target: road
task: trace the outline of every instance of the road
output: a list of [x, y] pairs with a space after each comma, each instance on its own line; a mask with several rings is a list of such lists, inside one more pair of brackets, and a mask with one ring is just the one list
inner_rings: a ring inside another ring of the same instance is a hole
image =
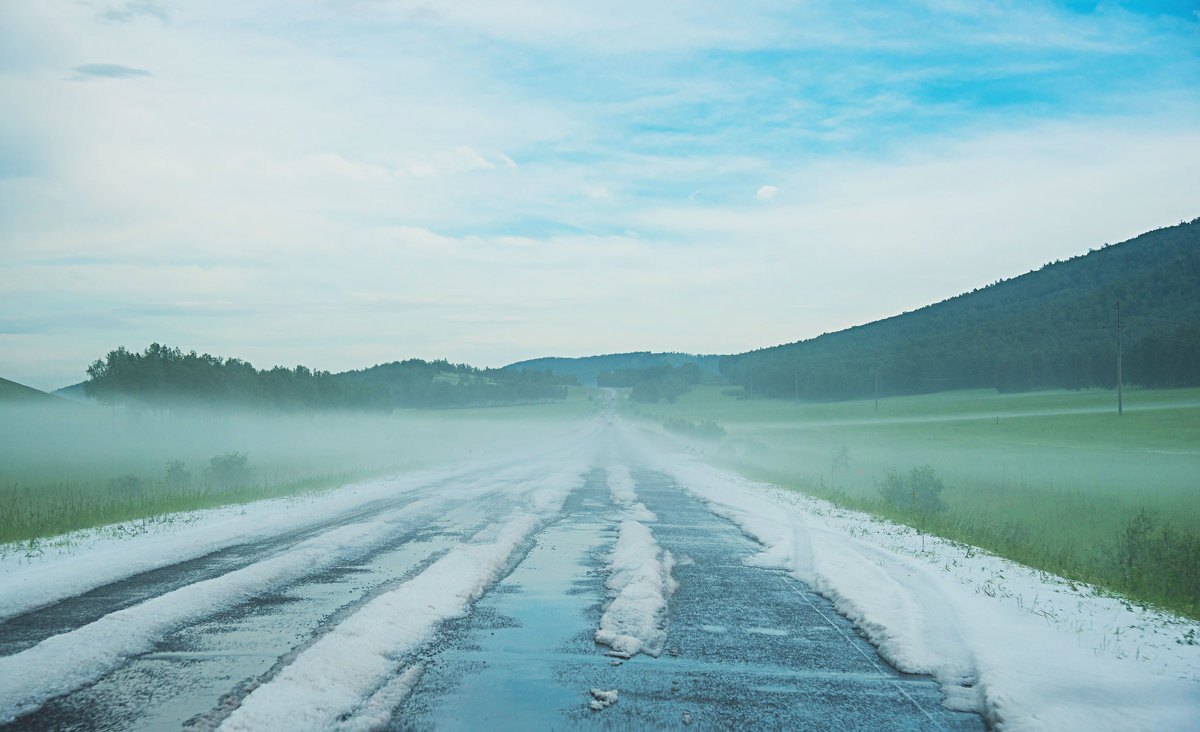
[[[8, 730], [49, 729], [503, 729], [693, 727], [699, 728], [984, 729], [980, 716], [948, 710], [934, 681], [896, 672], [827, 601], [788, 574], [745, 563], [761, 548], [630, 448], [626, 433], [607, 424], [570, 449], [498, 468], [470, 471], [267, 538], [252, 538], [211, 553], [116, 581], [0, 622], [0, 671], [9, 673]], [[675, 584], [648, 633], [662, 641], [659, 655], [640, 653], [626, 659], [595, 639], [613, 596], [613, 547], [632, 522], [647, 527]], [[613, 486], [631, 478], [637, 504]]]

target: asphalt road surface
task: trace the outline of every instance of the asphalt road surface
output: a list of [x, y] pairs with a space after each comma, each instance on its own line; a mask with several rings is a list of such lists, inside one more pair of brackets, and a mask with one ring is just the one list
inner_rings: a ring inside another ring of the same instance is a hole
[[[947, 710], [932, 679], [902, 674], [887, 664], [830, 603], [784, 572], [745, 564], [760, 547], [660, 472], [638, 462], [615, 429], [594, 432], [586, 460], [559, 509], [539, 521], [464, 615], [439, 622], [426, 640], [394, 655], [394, 673], [405, 681], [404, 688], [364, 728], [419, 729], [531, 729], [660, 727], [806, 729], [984, 729], [980, 716]], [[283, 555], [308, 540], [350, 523], [382, 519], [391, 533], [347, 558], [205, 616], [168, 627], [146, 652], [122, 660], [85, 685], [54, 696], [0, 730], [216, 729], [256, 690], [278, 678], [301, 654], [382, 595], [401, 588], [529, 497], [519, 487], [553, 478], [560, 466], [548, 460], [467, 473], [267, 539], [255, 539], [191, 560], [128, 578], [0, 623], [0, 655], [12, 656], [79, 633], [113, 613]], [[616, 659], [594, 637], [608, 601], [605, 569], [627, 507], [613, 500], [607, 473], [615, 463], [629, 467], [639, 500], [656, 518], [643, 521], [657, 543], [674, 557], [676, 588], [669, 601], [664, 652]], [[616, 691], [614, 703], [597, 705], [593, 690]], [[276, 729], [294, 727], [283, 710]], [[336, 664], [322, 670], [332, 679], [342, 672]]]

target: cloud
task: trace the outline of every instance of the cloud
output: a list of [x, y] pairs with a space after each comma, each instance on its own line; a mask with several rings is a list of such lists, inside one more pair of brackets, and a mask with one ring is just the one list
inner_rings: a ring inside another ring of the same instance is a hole
[[778, 191], [777, 186], [765, 185], [758, 189], [755, 195], [757, 199], [765, 201], [774, 198]]
[[158, 3], [150, 2], [126, 2], [122, 7], [111, 7], [99, 12], [99, 17], [115, 23], [125, 23], [133, 21], [141, 17], [147, 17], [154, 18], [164, 23], [168, 21], [169, 17], [166, 8]]
[[98, 63], [93, 63], [75, 67], [75, 71], [79, 73], [80, 78], [110, 78], [117, 79], [143, 77], [152, 75], [150, 71], [116, 64]]

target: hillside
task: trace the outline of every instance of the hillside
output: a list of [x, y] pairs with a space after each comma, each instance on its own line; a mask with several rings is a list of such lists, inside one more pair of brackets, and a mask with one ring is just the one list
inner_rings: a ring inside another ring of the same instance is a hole
[[1149, 386], [1182, 386], [1200, 384], [1200, 219], [1161, 229], [1064, 261], [1052, 262], [1035, 271], [912, 312], [807, 340], [722, 358], [719, 369], [729, 379], [760, 395], [820, 400], [863, 398], [874, 395], [877, 375], [880, 395], [912, 394], [956, 389], [989, 388], [1011, 391], [1051, 388], [1114, 387], [1116, 382], [1115, 305], [1120, 302], [1124, 353], [1124, 382]]
[[547, 357], [518, 362], [502, 368], [506, 370], [532, 369], [541, 371], [548, 370], [560, 375], [570, 375], [576, 377], [582, 386], [596, 386], [597, 376], [602, 372], [612, 372], [624, 370], [638, 370], [667, 365], [673, 367], [678, 367], [688, 363], [695, 363], [703, 373], [718, 375], [720, 355], [698, 355], [670, 352], [659, 353], [645, 352], [632, 352], [574, 358]]
[[0, 403], [12, 403], [16, 402], [23, 403], [57, 401], [53, 396], [39, 390], [0, 377]]

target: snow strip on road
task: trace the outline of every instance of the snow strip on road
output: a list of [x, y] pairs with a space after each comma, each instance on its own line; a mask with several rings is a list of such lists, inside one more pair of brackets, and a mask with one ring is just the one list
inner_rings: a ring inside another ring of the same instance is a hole
[[[465, 615], [470, 605], [496, 580], [514, 552], [540, 523], [539, 517], [522, 511], [513, 515], [502, 526], [485, 529], [469, 543], [459, 545], [419, 575], [397, 589], [377, 597], [298, 656], [272, 680], [254, 690], [218, 729], [227, 731], [278, 729], [301, 730], [325, 730], [360, 710], [365, 724], [380, 717], [379, 705], [369, 702], [397, 671], [396, 658], [418, 649], [443, 620]], [[412, 685], [405, 683], [383, 695], [394, 705], [402, 698], [391, 692], [406, 692]]]
[[671, 574], [674, 564], [671, 553], [660, 548], [647, 526], [627, 518], [620, 524], [619, 535], [606, 570], [609, 574], [605, 584], [613, 598], [601, 617], [595, 637], [596, 642], [611, 647], [610, 655], [627, 658], [642, 652], [657, 658], [661, 653], [667, 637], [668, 617], [668, 602], [677, 585]]
[[429, 566], [424, 572], [394, 590], [378, 596], [335, 627], [270, 680], [250, 693], [218, 729], [227, 731], [272, 729], [323, 730], [340, 726], [350, 729], [371, 729], [412, 690], [420, 672], [409, 669], [397, 676], [397, 658], [420, 649], [442, 621], [463, 615], [509, 565], [514, 553], [538, 527], [560, 513], [568, 494], [580, 485], [584, 466], [574, 464], [561, 471], [510, 488], [508, 492], [526, 506], [513, 512], [503, 523], [492, 524]]
[[286, 583], [314, 573], [361, 554], [402, 530], [401, 524], [425, 512], [431, 498], [369, 522], [344, 526], [300, 543], [290, 551], [215, 578], [194, 583], [120, 611], [116, 611], [78, 629], [52, 637], [20, 653], [0, 658], [0, 725], [37, 709], [49, 699], [75, 690], [94, 681], [132, 656], [152, 650], [155, 642], [169, 631], [266, 593]]
[[657, 516], [637, 500], [636, 487], [628, 468], [624, 465], [614, 464], [606, 468], [606, 481], [609, 487], [612, 498], [615, 503], [625, 508], [625, 518], [645, 522], [657, 522]]
[[740, 476], [683, 458], [665, 466], [677, 481], [766, 547], [753, 562], [787, 569], [829, 599], [862, 630], [890, 663], [905, 672], [933, 674], [947, 694], [947, 706], [980, 711], [997, 730], [1194, 730], [1200, 715], [1200, 646], [1189, 644], [1200, 624], [1169, 613], [1135, 607], [1129, 602], [963, 545], [938, 539], [930, 539], [924, 552], [916, 531], [815, 499], [746, 480]]

